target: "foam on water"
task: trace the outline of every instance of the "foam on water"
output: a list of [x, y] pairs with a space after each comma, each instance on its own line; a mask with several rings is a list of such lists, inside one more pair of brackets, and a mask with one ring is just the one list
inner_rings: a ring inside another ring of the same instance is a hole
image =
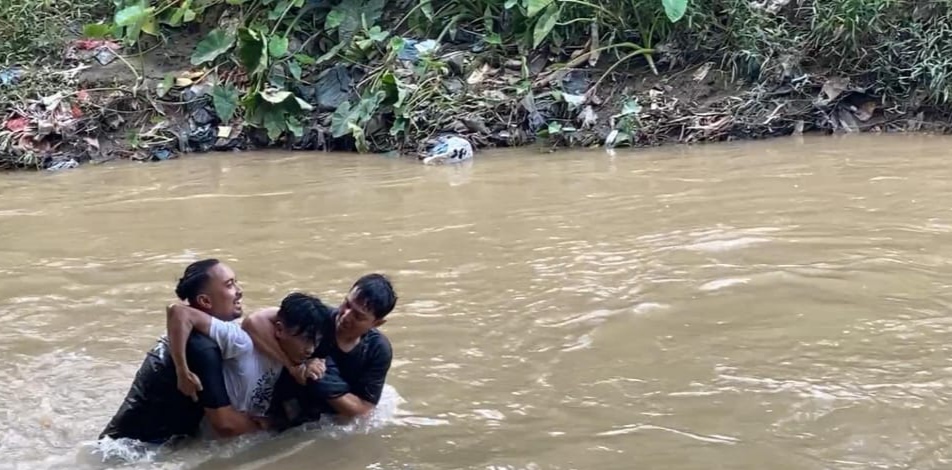
[[66, 453], [36, 460], [19, 462], [10, 464], [0, 463], [0, 469], [22, 470], [74, 468], [103, 470], [114, 469], [138, 469], [143, 468], [167, 470], [175, 470], [193, 468], [211, 459], [229, 458], [249, 450], [265, 442], [306, 434], [317, 439], [341, 439], [360, 434], [371, 434], [391, 424], [399, 422], [396, 418], [401, 412], [399, 408], [405, 401], [392, 385], [385, 385], [379, 405], [369, 416], [355, 420], [347, 424], [339, 424], [325, 416], [318, 422], [305, 424], [281, 434], [263, 433], [248, 435], [225, 441], [200, 441], [163, 445], [152, 445], [129, 439], [109, 439], [83, 441]]

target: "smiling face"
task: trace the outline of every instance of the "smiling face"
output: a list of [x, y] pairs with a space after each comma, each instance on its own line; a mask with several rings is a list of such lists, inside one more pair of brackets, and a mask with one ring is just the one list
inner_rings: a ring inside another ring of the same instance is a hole
[[224, 263], [218, 263], [207, 270], [208, 280], [197, 299], [199, 307], [218, 319], [225, 321], [233, 320], [242, 316], [243, 308], [242, 304], [243, 292], [232, 269]]
[[379, 327], [385, 323], [386, 319], [378, 319], [373, 312], [368, 306], [361, 302], [360, 287], [355, 286], [347, 295], [339, 308], [339, 313], [336, 327], [339, 334], [345, 337], [358, 337], [362, 336], [372, 329]]

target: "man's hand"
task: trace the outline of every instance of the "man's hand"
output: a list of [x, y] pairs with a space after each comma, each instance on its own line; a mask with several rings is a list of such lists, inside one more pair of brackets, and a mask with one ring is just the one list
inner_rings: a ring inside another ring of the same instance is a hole
[[187, 396], [191, 397], [193, 401], [198, 401], [197, 391], [202, 391], [202, 385], [200, 380], [196, 374], [186, 369], [181, 373], [177, 373], [177, 387], [180, 392]]
[[318, 358], [312, 358], [307, 363], [307, 378], [314, 380], [320, 380], [323, 376], [326, 370], [326, 365], [324, 359]]
[[325, 364], [323, 359], [316, 358], [310, 360], [306, 363], [289, 369], [289, 372], [295, 380], [297, 382], [301, 385], [306, 385], [308, 379], [314, 380], [318, 380], [324, 375], [325, 369]]
[[249, 417], [255, 423], [259, 430], [266, 431], [272, 428], [272, 423], [270, 419], [266, 417]]

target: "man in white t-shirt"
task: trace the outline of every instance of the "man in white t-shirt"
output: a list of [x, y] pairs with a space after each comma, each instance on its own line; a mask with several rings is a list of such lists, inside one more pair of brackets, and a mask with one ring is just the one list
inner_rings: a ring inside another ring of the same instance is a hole
[[201, 385], [188, 368], [185, 357], [185, 343], [193, 329], [209, 336], [217, 343], [222, 352], [226, 390], [234, 408], [264, 423], [272, 398], [274, 385], [285, 366], [296, 367], [303, 364], [309, 359], [320, 339], [324, 321], [330, 316], [328, 307], [315, 297], [299, 293], [292, 293], [283, 299], [277, 315], [275, 338], [291, 364], [284, 364], [256, 350], [250, 337], [241, 327], [240, 323], [222, 321], [201, 313], [184, 305], [174, 304], [167, 308], [167, 325], [172, 356], [178, 376], [191, 381], [200, 389]]

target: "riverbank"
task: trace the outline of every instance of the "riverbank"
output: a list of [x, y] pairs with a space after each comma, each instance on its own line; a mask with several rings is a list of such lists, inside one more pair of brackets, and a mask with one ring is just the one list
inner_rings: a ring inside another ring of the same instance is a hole
[[[62, 169], [114, 159], [163, 160], [193, 153], [275, 147], [304, 150], [345, 150], [423, 156], [434, 136], [457, 134], [479, 148], [539, 143], [554, 146], [639, 146], [762, 138], [806, 132], [948, 131], [952, 108], [945, 59], [952, 50], [952, 12], [947, 4], [888, 0], [817, 2], [722, 0], [699, 2], [665, 0], [580, 2], [576, 0], [406, 1], [386, 5], [380, 0], [312, 2], [281, 0], [234, 0], [197, 7], [187, 0], [121, 1], [118, 9], [97, 0], [48, 0], [31, 9], [27, 4], [5, 14], [15, 37], [0, 54], [0, 169]], [[66, 29], [72, 36], [49, 34]]]

